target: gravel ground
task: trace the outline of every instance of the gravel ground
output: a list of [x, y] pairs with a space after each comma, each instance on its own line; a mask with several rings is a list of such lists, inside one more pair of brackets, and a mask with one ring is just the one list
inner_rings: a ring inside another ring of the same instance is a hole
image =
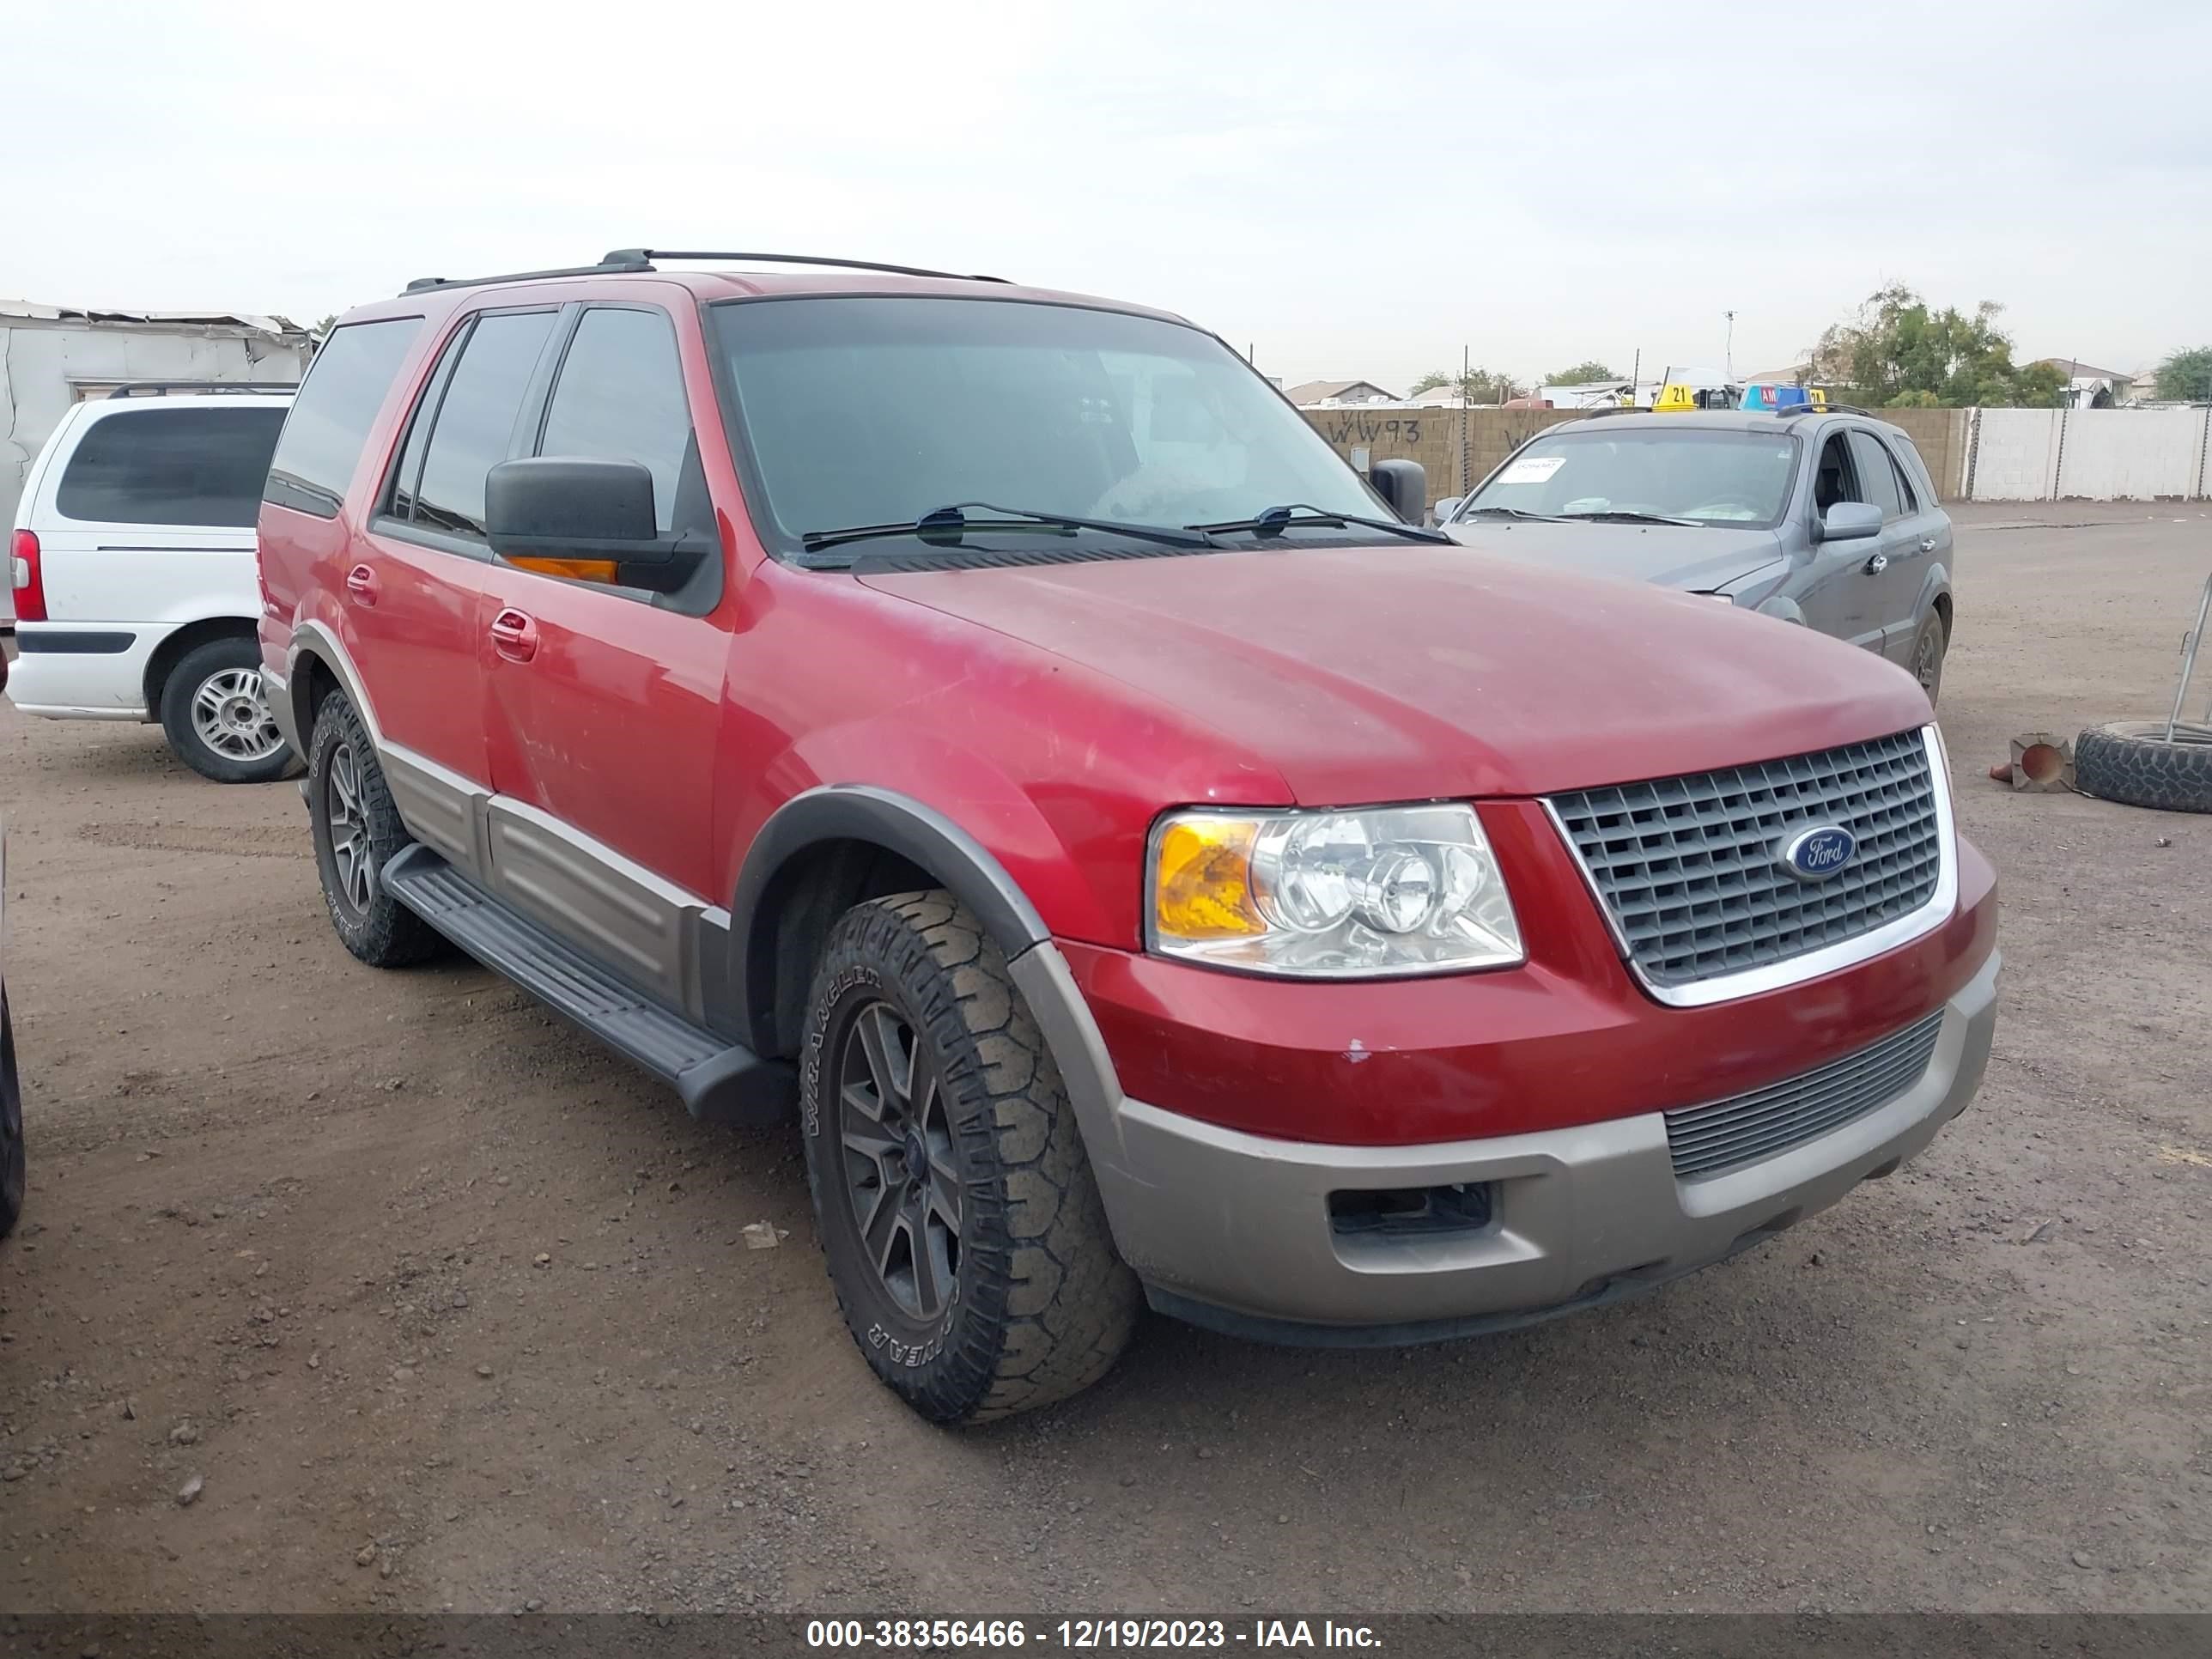
[[[2162, 712], [2212, 538], [2201, 508], [1964, 513], [1960, 623], [1942, 709], [1967, 829], [2003, 875], [2006, 1006], [1981, 1099], [1922, 1159], [1751, 1255], [1641, 1300], [1513, 1336], [1408, 1353], [1304, 1353], [1248, 1346], [1155, 1320], [1105, 1384], [1067, 1407], [982, 1431], [949, 1434], [915, 1421], [872, 1382], [838, 1322], [815, 1248], [794, 1139], [700, 1128], [661, 1091], [473, 967], [375, 974], [343, 954], [322, 914], [300, 799], [290, 786], [222, 789], [187, 774], [149, 730], [27, 721], [0, 704], [0, 805], [12, 822], [9, 977], [29, 1101], [31, 1208], [0, 1260], [0, 1601], [11, 1610], [770, 1608], [886, 1613], [1512, 1609], [2212, 1609], [2212, 822], [1989, 783], [2013, 733]], [[781, 1245], [748, 1249], [739, 1229], [765, 1219]]]

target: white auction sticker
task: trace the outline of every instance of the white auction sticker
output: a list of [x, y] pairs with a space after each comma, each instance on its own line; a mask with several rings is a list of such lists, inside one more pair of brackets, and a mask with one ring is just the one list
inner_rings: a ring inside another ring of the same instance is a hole
[[1564, 464], [1567, 458], [1562, 455], [1523, 458], [1510, 464], [1498, 480], [1500, 484], [1540, 483], [1548, 480]]

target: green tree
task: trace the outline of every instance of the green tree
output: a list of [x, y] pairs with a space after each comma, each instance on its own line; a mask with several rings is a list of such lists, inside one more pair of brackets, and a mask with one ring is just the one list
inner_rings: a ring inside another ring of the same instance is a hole
[[1841, 388], [1844, 400], [1877, 406], [2054, 406], [2067, 384], [2062, 373], [2051, 365], [2015, 365], [2009, 337], [1997, 325], [2001, 306], [1984, 301], [1970, 314], [1948, 307], [1935, 311], [1911, 288], [1893, 283], [1869, 296], [1853, 316], [1826, 329], [1811, 354], [1813, 379]]
[[2155, 393], [2160, 399], [2195, 401], [2212, 398], [2212, 344], [2174, 352], [2158, 367]]
[[1425, 374], [1413, 383], [1409, 395], [1417, 396], [1425, 392], [1445, 386], [1454, 386], [1472, 404], [1500, 404], [1524, 393], [1525, 389], [1507, 375], [1477, 368], [1456, 377], [1437, 370]]
[[1546, 377], [1542, 385], [1578, 385], [1617, 380], [1624, 378], [1601, 361], [1592, 359], [1584, 361]]

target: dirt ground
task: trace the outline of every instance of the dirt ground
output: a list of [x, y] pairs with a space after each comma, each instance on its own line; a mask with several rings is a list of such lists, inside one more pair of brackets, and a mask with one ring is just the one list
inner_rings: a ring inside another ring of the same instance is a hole
[[[1105, 1384], [1060, 1409], [981, 1431], [944, 1432], [915, 1421], [873, 1382], [839, 1322], [815, 1248], [794, 1137], [702, 1128], [665, 1092], [473, 966], [379, 975], [344, 954], [324, 917], [297, 792], [209, 785], [172, 761], [154, 729], [34, 722], [0, 703], [0, 806], [11, 823], [9, 979], [27, 1088], [32, 1194], [24, 1230], [0, 1254], [0, 1607], [12, 1610], [762, 1608], [861, 1613], [1625, 1609], [2212, 1609], [2212, 821], [2003, 789], [1984, 776], [2014, 733], [2163, 712], [2212, 538], [2201, 508], [2057, 509], [2042, 525], [1964, 513], [1959, 628], [1942, 710], [1966, 829], [2002, 872], [2005, 1005], [1983, 1095], [1924, 1158], [1751, 1255], [1638, 1301], [1508, 1337], [1412, 1352], [1305, 1353], [1246, 1346], [1154, 1319]], [[747, 1249], [739, 1229], [763, 1218], [788, 1231], [777, 1249]]]

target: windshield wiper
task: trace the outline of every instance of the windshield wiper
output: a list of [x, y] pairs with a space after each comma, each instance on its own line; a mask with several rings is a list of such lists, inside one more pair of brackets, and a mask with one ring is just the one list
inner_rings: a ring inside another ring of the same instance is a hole
[[1637, 523], [1700, 528], [1706, 527], [1697, 520], [1624, 509], [1610, 509], [1598, 512], [1569, 514], [1563, 516], [1569, 521], [1582, 520], [1616, 523]]
[[[1216, 545], [1210, 538], [1173, 527], [1092, 519], [969, 501], [937, 508], [914, 520], [805, 532], [800, 538], [803, 547], [811, 551], [849, 542], [911, 535], [932, 545], [955, 546], [969, 533], [1024, 532], [1072, 535], [1083, 529], [1115, 534], [1172, 547], [1203, 549]], [[996, 516], [988, 518], [969, 517], [969, 509]]]
[[1252, 519], [1188, 526], [1186, 529], [1211, 533], [1250, 532], [1264, 536], [1279, 536], [1285, 529], [1313, 527], [1342, 528], [1355, 526], [1389, 532], [1419, 541], [1450, 544], [1451, 538], [1438, 531], [1395, 521], [1334, 513], [1304, 503], [1293, 503], [1268, 508]]
[[1457, 522], [1477, 515], [1493, 514], [1531, 521], [1558, 522], [1563, 521], [1559, 515], [1536, 513], [1506, 506], [1492, 505], [1479, 505], [1464, 508], [1453, 521]]

